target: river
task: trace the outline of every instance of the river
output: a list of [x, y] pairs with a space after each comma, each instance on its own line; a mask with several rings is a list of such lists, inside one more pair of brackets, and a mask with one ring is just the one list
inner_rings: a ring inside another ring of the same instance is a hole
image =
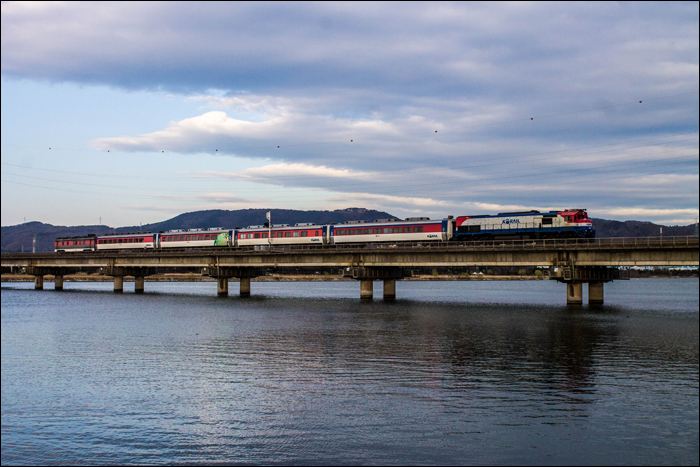
[[[231, 297], [216, 297], [216, 283], [146, 283], [146, 293], [113, 293], [111, 283], [66, 283], [64, 292], [33, 290], [33, 283], [2, 283], [2, 464], [548, 464], [593, 464], [698, 465], [699, 434], [698, 279], [642, 279], [605, 284], [605, 306], [567, 307], [564, 286], [553, 281], [397, 282], [397, 301], [360, 301], [358, 282], [252, 282], [252, 298], [238, 298], [236, 283], [231, 283]], [[381, 296], [381, 283], [375, 283], [375, 296]]]

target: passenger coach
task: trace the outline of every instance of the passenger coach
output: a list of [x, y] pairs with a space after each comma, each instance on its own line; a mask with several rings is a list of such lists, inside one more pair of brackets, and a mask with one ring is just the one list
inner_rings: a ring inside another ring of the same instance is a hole
[[138, 232], [140, 233], [106, 234], [107, 235], [97, 237], [97, 250], [103, 251], [110, 250], [147, 249], [156, 247], [155, 238], [157, 234], [146, 232]]
[[78, 237], [63, 237], [55, 239], [55, 252], [76, 252], [95, 251], [96, 247], [96, 234], [89, 234], [88, 236]]
[[379, 219], [370, 224], [364, 221], [349, 221], [344, 224], [332, 226], [332, 232], [333, 242], [337, 244], [351, 243], [398, 242], [446, 241], [450, 230], [449, 219], [441, 220], [431, 220], [426, 217], [417, 217], [415, 218], [407, 218], [404, 222], [397, 219]]

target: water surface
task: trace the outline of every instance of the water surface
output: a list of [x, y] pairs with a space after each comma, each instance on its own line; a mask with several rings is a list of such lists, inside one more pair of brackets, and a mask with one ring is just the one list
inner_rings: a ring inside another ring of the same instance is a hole
[[[566, 307], [564, 286], [551, 281], [467, 282], [398, 282], [396, 302], [359, 301], [359, 283], [252, 283], [252, 298], [241, 299], [233, 282], [230, 297], [216, 298], [216, 283], [146, 283], [146, 294], [138, 295], [125, 283], [125, 294], [113, 294], [111, 283], [65, 283], [65, 291], [33, 291], [33, 284], [2, 284], [2, 464], [210, 463], [353, 464], [698, 464], [698, 279], [650, 279], [606, 283], [604, 307]], [[382, 297], [379, 281], [374, 296]]]

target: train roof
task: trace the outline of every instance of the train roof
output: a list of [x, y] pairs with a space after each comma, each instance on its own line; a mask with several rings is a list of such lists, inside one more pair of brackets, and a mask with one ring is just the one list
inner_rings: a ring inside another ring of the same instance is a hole
[[405, 220], [395, 219], [377, 219], [370, 223], [368, 222], [363, 222], [351, 224], [347, 223], [335, 225], [335, 229], [342, 228], [346, 226], [361, 226], [374, 227], [389, 224], [405, 225], [409, 224], [413, 225], [419, 223], [441, 223], [443, 220], [431, 220], [428, 218], [409, 218]]
[[219, 227], [213, 228], [191, 229], [181, 229], [171, 230], [164, 232], [160, 232], [166, 234], [172, 234], [193, 233], [203, 233], [219, 231], [227, 231], [232, 229], [227, 229]]
[[123, 233], [109, 233], [101, 235], [98, 237], [101, 238], [119, 236], [124, 236], [145, 235], [153, 235], [153, 232], [127, 232]]
[[322, 225], [309, 223], [302, 223], [291, 226], [288, 224], [280, 224], [269, 227], [261, 225], [253, 226], [249, 226], [245, 228], [236, 228], [236, 230], [245, 231], [257, 231], [280, 230], [285, 230], [314, 229], [319, 229], [323, 227]]
[[61, 237], [57, 237], [56, 240], [73, 240], [82, 239], [95, 238], [98, 236], [95, 234], [86, 234], [88, 235], [81, 236]]

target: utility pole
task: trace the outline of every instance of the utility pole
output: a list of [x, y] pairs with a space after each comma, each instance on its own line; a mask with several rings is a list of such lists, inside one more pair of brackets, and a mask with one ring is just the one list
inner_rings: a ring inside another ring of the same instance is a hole
[[272, 242], [271, 231], [272, 227], [271, 218], [271, 211], [268, 211], [266, 215], [266, 217], [268, 221], [268, 243], [271, 248]]

